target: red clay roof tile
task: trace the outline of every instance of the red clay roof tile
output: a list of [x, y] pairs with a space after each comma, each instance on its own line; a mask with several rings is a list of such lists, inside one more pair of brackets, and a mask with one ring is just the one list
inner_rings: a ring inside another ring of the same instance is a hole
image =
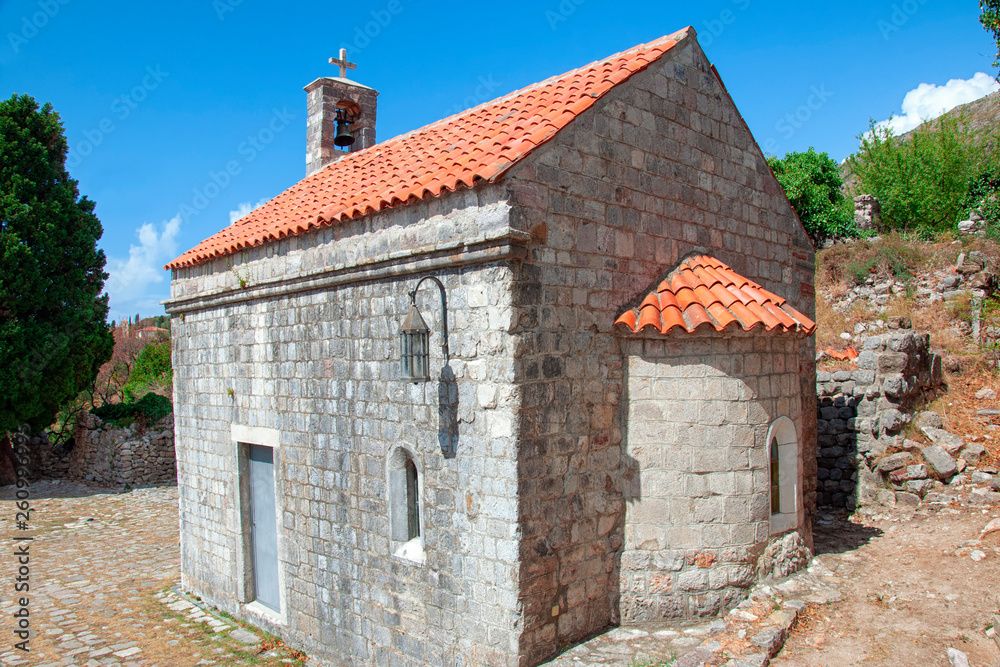
[[766, 330], [793, 331], [808, 334], [815, 332], [815, 323], [792, 307], [785, 300], [735, 272], [717, 259], [703, 255], [689, 258], [680, 264], [658, 287], [656, 291], [645, 296], [637, 312], [633, 309], [628, 310], [616, 320], [616, 324], [626, 326], [631, 332], [640, 332], [648, 325], [663, 335], [678, 326], [691, 333], [705, 324], [720, 332], [735, 324], [747, 331], [761, 326]]
[[396, 206], [494, 180], [592, 106], [603, 95], [653, 63], [688, 34], [688, 28], [653, 42], [637, 47], [545, 81], [399, 137], [347, 155], [301, 181], [273, 199], [169, 263], [166, 268], [191, 266], [220, 256]]

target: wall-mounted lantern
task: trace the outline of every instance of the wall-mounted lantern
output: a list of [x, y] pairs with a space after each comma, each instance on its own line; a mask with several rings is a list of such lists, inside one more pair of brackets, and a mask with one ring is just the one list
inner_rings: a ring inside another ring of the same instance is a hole
[[434, 276], [428, 276], [421, 279], [410, 293], [411, 308], [400, 328], [401, 358], [401, 380], [415, 383], [430, 381], [429, 335], [430, 330], [416, 306], [416, 297], [417, 291], [425, 280], [430, 280], [437, 284], [441, 294], [442, 314], [442, 350], [446, 363], [449, 357], [446, 295], [444, 285]]

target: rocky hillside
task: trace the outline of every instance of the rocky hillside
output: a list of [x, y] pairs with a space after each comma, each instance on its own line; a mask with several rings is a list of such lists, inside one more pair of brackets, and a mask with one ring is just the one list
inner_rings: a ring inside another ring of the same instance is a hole
[[[902, 328], [929, 338], [929, 351], [943, 360], [943, 388], [914, 403], [907, 411], [914, 415], [922, 409], [939, 413], [948, 430], [961, 436], [968, 443], [982, 444], [981, 458], [991, 466], [1000, 462], [1000, 411], [996, 398], [1000, 380], [1000, 243], [979, 232], [925, 243], [896, 235], [838, 244], [819, 253], [817, 279], [817, 359], [820, 378], [833, 378], [855, 370], [873, 341]], [[905, 419], [905, 436], [928, 444], [932, 439]]]
[[[987, 132], [995, 131], [1000, 125], [1000, 91], [999, 91], [974, 101], [957, 107], [945, 113], [942, 117], [961, 119], [964, 125], [971, 127], [977, 135]], [[901, 136], [904, 140], [917, 130], [916, 129]]]

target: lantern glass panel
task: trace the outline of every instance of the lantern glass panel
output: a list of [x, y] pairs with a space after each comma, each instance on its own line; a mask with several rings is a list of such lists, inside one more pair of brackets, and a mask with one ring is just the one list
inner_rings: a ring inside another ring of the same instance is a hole
[[423, 331], [403, 330], [401, 334], [401, 380], [415, 382], [429, 380], [428, 332]]

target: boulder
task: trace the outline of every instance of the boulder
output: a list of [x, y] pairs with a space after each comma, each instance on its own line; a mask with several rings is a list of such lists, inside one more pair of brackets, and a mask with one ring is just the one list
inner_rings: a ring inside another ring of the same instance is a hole
[[933, 411], [923, 411], [918, 413], [915, 419], [915, 423], [919, 427], [943, 428], [943, 421], [940, 415]]
[[885, 433], [895, 433], [904, 425], [905, 421], [903, 415], [899, 410], [893, 409], [889, 409], [882, 412], [880, 416], [880, 425]]
[[995, 400], [997, 396], [996, 392], [992, 389], [988, 387], [984, 387], [975, 393], [975, 398], [979, 400]]
[[992, 482], [994, 478], [992, 474], [980, 471], [973, 471], [971, 475], [971, 481], [974, 483], [986, 483], [988, 484]]
[[947, 648], [947, 656], [951, 667], [970, 667], [967, 655], [963, 652], [954, 648]]
[[907, 465], [903, 468], [896, 469], [890, 473], [890, 481], [894, 483], [899, 484], [912, 480], [920, 480], [927, 479], [929, 475], [926, 464], [917, 464], [915, 465]]
[[907, 481], [905, 485], [906, 491], [922, 497], [934, 488], [934, 482], [928, 479], [921, 479], [919, 480], [915, 480]]

